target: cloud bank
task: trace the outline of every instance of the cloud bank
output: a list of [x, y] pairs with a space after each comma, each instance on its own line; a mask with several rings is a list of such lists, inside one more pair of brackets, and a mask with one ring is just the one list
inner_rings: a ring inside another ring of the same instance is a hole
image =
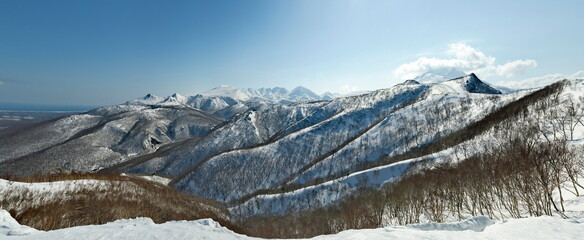
[[437, 58], [421, 57], [415, 61], [403, 64], [396, 68], [393, 73], [403, 79], [412, 79], [426, 72], [442, 69], [458, 69], [467, 73], [474, 72], [483, 76], [491, 76], [495, 75], [500, 76], [510, 77], [522, 74], [526, 71], [537, 67], [537, 61], [528, 59], [526, 60], [516, 60], [500, 65], [495, 64], [496, 58], [488, 55], [462, 42], [449, 44], [448, 49], [445, 53], [449, 58]]
[[553, 74], [549, 74], [544, 76], [525, 79], [520, 81], [509, 82], [505, 82], [497, 83], [497, 85], [507, 87], [513, 89], [524, 89], [529, 88], [542, 87], [556, 82], [565, 79], [573, 80], [578, 79], [584, 79], [584, 71], [579, 71], [570, 75], [557, 73]]

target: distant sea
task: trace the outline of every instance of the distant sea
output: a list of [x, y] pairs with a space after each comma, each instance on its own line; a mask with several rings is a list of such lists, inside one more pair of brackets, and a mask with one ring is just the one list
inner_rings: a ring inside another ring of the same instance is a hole
[[59, 112], [63, 111], [64, 112], [82, 112], [90, 110], [99, 107], [97, 106], [92, 106], [70, 105], [55, 105], [33, 104], [28, 104], [6, 103], [0, 103], [0, 110], [7, 111], [40, 111]]

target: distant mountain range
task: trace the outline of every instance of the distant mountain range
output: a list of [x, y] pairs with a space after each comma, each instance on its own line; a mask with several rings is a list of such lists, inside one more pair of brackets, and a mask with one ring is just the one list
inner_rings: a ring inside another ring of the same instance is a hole
[[150, 94], [140, 98], [129, 101], [125, 104], [138, 105], [175, 106], [186, 106], [202, 110], [220, 117], [229, 118], [250, 108], [273, 104], [291, 104], [297, 102], [304, 102], [330, 100], [336, 97], [340, 96], [340, 94], [327, 93], [319, 95], [304, 87], [297, 87], [290, 91], [284, 88], [277, 87], [273, 88], [262, 88], [256, 89], [248, 88], [246, 89], [223, 85], [200, 94], [189, 96], [184, 96], [176, 93], [170, 96], [165, 97], [161, 97]]
[[[318, 95], [305, 88], [299, 87], [290, 91], [280, 88], [244, 89], [222, 86], [194, 96], [173, 95], [165, 97], [149, 95], [118, 105], [98, 108], [84, 113], [47, 121], [11, 135], [0, 137], [0, 175], [28, 175], [67, 171], [86, 172], [155, 174], [167, 176], [173, 179], [170, 185], [181, 192], [225, 202], [234, 216], [275, 215], [335, 204], [358, 189], [367, 187], [376, 188], [393, 181], [409, 171], [415, 163], [449, 158], [456, 159], [475, 154], [482, 145], [489, 144], [497, 129], [508, 129], [510, 125], [499, 125], [511, 115], [500, 115], [500, 109], [521, 109], [522, 122], [540, 123], [542, 105], [532, 105], [545, 99], [547, 108], [562, 109], [564, 102], [581, 101], [584, 91], [584, 83], [580, 81], [564, 81], [542, 90], [534, 89], [505, 93], [483, 81], [473, 73], [434, 83], [425, 83], [418, 80], [409, 80], [391, 87], [356, 96], [338, 97], [334, 95]], [[445, 74], [460, 74], [453, 71]]]

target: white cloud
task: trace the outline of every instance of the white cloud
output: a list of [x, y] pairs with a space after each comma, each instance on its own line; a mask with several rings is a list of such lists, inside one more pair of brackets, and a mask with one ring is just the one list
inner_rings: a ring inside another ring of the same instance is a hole
[[505, 64], [503, 65], [497, 66], [497, 71], [498, 75], [509, 77], [522, 74], [526, 71], [537, 67], [537, 62], [533, 60], [517, 60]]
[[341, 94], [346, 94], [360, 91], [360, 89], [355, 86], [347, 84], [345, 84], [338, 88], [338, 92]]
[[445, 52], [449, 55], [454, 56], [457, 61], [457, 66], [451, 66], [464, 69], [473, 69], [480, 68], [491, 65], [496, 61], [494, 57], [487, 56], [483, 53], [461, 42], [458, 43], [453, 43], [449, 45], [449, 49]]
[[0, 86], [4, 85], [5, 83], [2, 81], [0, 81]]
[[342, 94], [346, 94], [347, 93], [359, 91], [359, 89], [355, 86], [350, 85], [346, 84], [342, 85], [339, 92]]
[[496, 75], [509, 77], [522, 74], [527, 70], [537, 67], [537, 62], [534, 60], [518, 60], [509, 62], [503, 65], [495, 65], [496, 58], [488, 55], [462, 42], [449, 44], [448, 51], [444, 52], [449, 58], [437, 58], [421, 57], [414, 61], [400, 65], [393, 73], [403, 79], [411, 79], [426, 72], [441, 69], [458, 69], [465, 72], [473, 72], [488, 76], [492, 75]]
[[584, 71], [580, 71], [573, 74], [569, 75], [557, 73], [553, 74], [549, 74], [544, 76], [525, 79], [520, 81], [508, 82], [502, 82], [496, 84], [498, 85], [514, 89], [522, 89], [529, 88], [542, 87], [556, 82], [565, 79], [584, 79]]

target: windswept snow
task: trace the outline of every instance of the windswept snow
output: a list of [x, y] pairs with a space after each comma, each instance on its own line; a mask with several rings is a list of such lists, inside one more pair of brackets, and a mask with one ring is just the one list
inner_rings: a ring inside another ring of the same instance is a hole
[[[494, 222], [485, 217], [481, 216], [454, 223], [417, 224], [405, 226], [391, 226], [383, 228], [360, 230], [348, 230], [336, 234], [317, 236], [313, 240], [346, 239], [490, 239], [581, 239], [584, 232], [584, 226], [583, 221], [563, 219], [552, 217], [541, 217], [509, 220], [500, 222]], [[84, 239], [88, 240], [115, 239], [135, 239], [144, 240], [165, 239], [169, 240], [198, 239], [220, 239], [224, 240], [237, 239], [259, 239], [235, 233], [210, 219], [205, 219], [194, 221], [173, 221], [160, 224], [155, 224], [150, 218], [140, 218], [128, 220], [120, 220], [101, 225], [82, 226], [45, 232], [35, 230], [18, 224], [5, 210], [0, 210], [0, 238], [8, 240], [25, 240], [34, 239], [55, 240]]]
[[33, 228], [26, 226], [21, 225], [5, 210], [0, 209], [0, 237], [15, 236], [22, 236], [29, 235], [34, 233], [38, 233], [39, 231]]

